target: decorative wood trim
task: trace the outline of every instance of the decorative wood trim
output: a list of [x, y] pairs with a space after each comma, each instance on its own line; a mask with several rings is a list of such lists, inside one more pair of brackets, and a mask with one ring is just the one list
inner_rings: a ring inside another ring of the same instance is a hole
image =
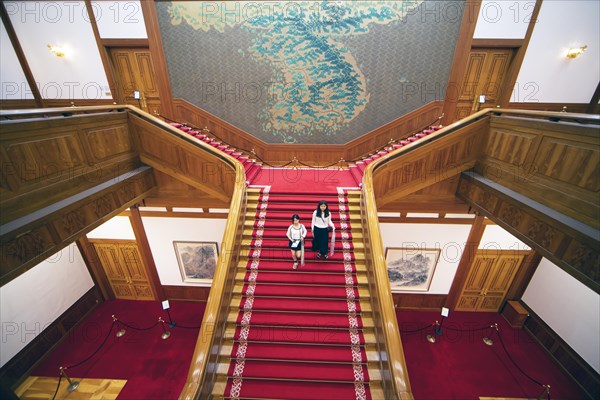
[[529, 110], [540, 111], [561, 112], [565, 111], [571, 113], [586, 113], [589, 105], [582, 103], [552, 103], [530, 102], [512, 102], [507, 104], [506, 108], [510, 109]]
[[165, 54], [164, 55], [162, 39], [160, 35], [160, 28], [156, 11], [155, 1], [140, 1], [140, 3], [148, 37], [148, 45], [150, 51], [161, 103], [161, 113], [170, 118], [174, 119], [173, 100]]
[[[163, 212], [159, 211], [139, 211], [141, 217], [147, 217], [170, 218], [186, 218], [209, 219], [228, 219], [228, 213], [194, 212], [181, 212], [167, 211]], [[130, 217], [131, 213], [132, 212], [125, 210], [118, 215]]]
[[455, 121], [456, 108], [464, 82], [470, 50], [482, 0], [466, 0], [460, 31], [456, 45], [447, 87], [443, 111], [444, 118], [442, 121], [445, 126]]
[[133, 38], [117, 39], [113, 38], [109, 39], [104, 39], [100, 38], [100, 44], [104, 47], [136, 47], [149, 48], [149, 40], [144, 38], [132, 39]]
[[[23, 349], [9, 361], [0, 369], [0, 385], [10, 388], [16, 388], [27, 376], [33, 369], [37, 367], [52, 350], [59, 346], [61, 342], [69, 337], [69, 332], [81, 321], [99, 304], [103, 302], [102, 296], [97, 287], [93, 287], [39, 334]], [[57, 377], [59, 373], [57, 369], [56, 373]]]
[[553, 210], [551, 214], [545, 214], [541, 211], [542, 206], [506, 188], [487, 180], [476, 174], [472, 176], [463, 174], [457, 196], [465, 201], [502, 227], [597, 293], [600, 292], [600, 244], [597, 239], [598, 231], [591, 228], [586, 231], [576, 230], [563, 215]]
[[103, 46], [93, 8], [90, 0], [85, 0], [85, 6], [89, 16], [90, 22], [94, 35], [98, 50], [111, 93], [112, 101], [116, 99], [115, 96], [116, 92], [115, 81], [113, 75], [110, 60], [106, 48]]
[[154, 296], [158, 300], [164, 300], [165, 296], [157, 270], [143, 223], [137, 206], [132, 206], [130, 209], [130, 220], [136, 241], [149, 278]]
[[526, 304], [522, 304], [529, 311], [529, 316], [525, 321], [524, 328], [546, 352], [561, 368], [565, 374], [571, 378], [588, 396], [590, 400], [596, 399], [600, 385], [600, 375], [584, 360], [550, 327]]
[[395, 309], [408, 310], [431, 311], [439, 311], [447, 302], [448, 295], [444, 294], [426, 294], [422, 293], [416, 294], [395, 293], [391, 294], [394, 300]]
[[34, 101], [37, 107], [45, 107], [45, 105], [40, 92], [28, 63], [13, 26], [5, 7], [4, 2], [0, 2], [0, 17], [4, 25], [10, 40], [18, 59], [32, 93], [34, 97]]
[[93, 244], [89, 240], [86, 235], [76, 241], [78, 247], [85, 263], [95, 284], [100, 290], [102, 295], [105, 300], [114, 300], [116, 297], [112, 289], [112, 287]]
[[518, 75], [522, 66], [525, 55], [533, 33], [534, 28], [536, 24], [543, 0], [536, 0], [536, 1], [529, 24], [528, 28], [520, 46], [515, 53], [507, 74], [503, 82], [503, 86], [501, 89], [501, 95], [497, 101], [497, 104], [504, 108], [509, 106], [510, 101]]
[[384, 147], [391, 139], [396, 140], [403, 139], [410, 136], [415, 133], [419, 132], [430, 125], [439, 124], [442, 113], [443, 105], [443, 101], [435, 101], [429, 103], [398, 118], [368, 133], [345, 144], [343, 156], [345, 160], [357, 160], [361, 157], [373, 152], [377, 149]]
[[506, 295], [506, 299], [520, 299], [523, 295], [543, 257], [534, 250], [530, 250], [521, 264]]
[[517, 48], [521, 47], [523, 43], [523, 39], [490, 39], [484, 38], [486, 39], [473, 39], [471, 44], [471, 48]]
[[464, 250], [460, 261], [450, 290], [446, 302], [445, 307], [452, 309], [456, 307], [466, 280], [469, 274], [471, 266], [475, 257], [485, 229], [484, 217], [478, 215], [475, 219], [466, 242]]
[[2, 234], [0, 250], [0, 286], [4, 285], [83, 235], [119, 213], [124, 209], [138, 202], [145, 197], [154, 186], [152, 171], [149, 167], [142, 167], [88, 190], [83, 194], [76, 195], [57, 203], [45, 213], [36, 212], [5, 225], [6, 232]]
[[[211, 287], [189, 286], [179, 286], [165, 285], [163, 286], [164, 296], [165, 299], [174, 300], [199, 301], [202, 302], [207, 302]], [[199, 325], [201, 320], [198, 320]]]

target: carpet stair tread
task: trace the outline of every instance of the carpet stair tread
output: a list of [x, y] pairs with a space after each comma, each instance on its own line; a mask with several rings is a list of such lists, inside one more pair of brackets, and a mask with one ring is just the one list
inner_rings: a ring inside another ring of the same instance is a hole
[[[257, 240], [261, 240], [260, 247], [263, 249], [279, 249], [281, 248], [289, 250], [289, 242], [287, 238], [283, 239], [269, 238], [265, 238], [261, 239], [243, 239], [241, 243], [242, 246], [248, 246], [252, 248], [256, 247], [257, 243], [256, 242]], [[340, 237], [336, 234], [336, 239], [334, 249], [340, 251], [344, 249], [344, 243], [340, 240], [336, 240]], [[351, 241], [345, 246], [351, 246], [346, 250], [351, 250], [355, 248], [359, 249], [363, 248], [363, 243], [357, 243], [355, 246]], [[311, 241], [306, 241], [305, 244], [305, 252], [309, 252], [312, 245]]]
[[[255, 379], [243, 380], [239, 397], [234, 398], [244, 400], [321, 400], [325, 399], [332, 400], [345, 400], [358, 398], [356, 392], [365, 390], [364, 400], [379, 399], [384, 399], [383, 390], [379, 382], [362, 383], [358, 389], [353, 382], [310, 382], [287, 380], [276, 380], [270, 381]], [[219, 386], [227, 386], [226, 394], [234, 381], [230, 378], [223, 382], [218, 382]], [[228, 399], [232, 397], [224, 396], [223, 399]]]
[[[341, 196], [337, 195], [316, 196], [310, 195], [300, 195], [297, 193], [292, 195], [286, 194], [269, 193], [267, 197], [257, 192], [252, 192], [248, 191], [248, 204], [262, 202], [266, 199], [269, 204], [276, 203], [291, 203], [300, 204], [304, 203], [313, 204], [315, 209], [319, 201], [324, 200], [331, 204], [335, 203], [339, 204]], [[360, 192], [355, 192], [346, 194], [341, 197], [342, 202], [360, 204]]]
[[[279, 229], [265, 229], [262, 234], [262, 238], [273, 239], [286, 239], [286, 234], [287, 228], [283, 228]], [[362, 232], [353, 232], [347, 229], [345, 233], [348, 237], [347, 240], [352, 240], [356, 239], [357, 242], [362, 242]], [[244, 229], [243, 234], [244, 238], [254, 238], [258, 237], [254, 229]], [[312, 240], [313, 236], [310, 230], [310, 226], [306, 226], [307, 232], [306, 240]], [[336, 236], [341, 235], [340, 231], [336, 231]]]
[[[296, 203], [292, 204], [286, 203], [272, 203], [269, 197], [268, 206], [268, 212], [281, 211], [290, 212], [292, 213], [309, 212], [312, 214], [316, 209], [316, 204], [308, 203]], [[344, 204], [345, 208], [344, 212], [360, 212], [360, 204]], [[328, 203], [328, 207], [331, 213], [340, 213], [340, 208], [339, 203]], [[257, 210], [258, 203], [250, 203], [249, 201], [247, 208], [248, 211]]]
[[[305, 261], [316, 261], [321, 262], [324, 264], [334, 262], [340, 263], [344, 261], [352, 261], [356, 259], [363, 260], [365, 259], [363, 250], [355, 249], [352, 253], [348, 253], [346, 256], [340, 251], [336, 251], [333, 255], [329, 254], [326, 260], [316, 258], [316, 252], [310, 251], [305, 251]], [[288, 263], [291, 258], [289, 249], [285, 248], [251, 248], [251, 257], [260, 256], [261, 260], [281, 260]], [[243, 250], [243, 252], [247, 252], [247, 250]]]
[[[336, 274], [331, 274], [309, 273], [302, 270], [302, 266], [299, 270], [292, 270], [290, 261], [286, 270], [278, 272], [271, 272], [261, 271], [253, 278], [257, 284], [277, 284], [290, 286], [291, 285], [298, 285], [303, 286], [312, 285], [316, 287], [326, 287], [331, 288], [344, 287], [348, 285], [356, 286], [361, 285], [366, 285], [366, 277], [362, 276], [358, 277], [354, 275]], [[249, 271], [239, 271], [236, 275], [236, 280], [238, 283], [243, 282], [248, 282], [252, 273]]]
[[[247, 360], [244, 361], [243, 374], [244, 378], [281, 379], [289, 380], [293, 379], [315, 381], [338, 381], [353, 382], [358, 379], [359, 381], [366, 382], [370, 381], [366, 366], [347, 364], [322, 363], [277, 361]], [[234, 370], [236, 364], [234, 360], [229, 366], [228, 376], [233, 376]]]
[[[250, 343], [244, 345], [245, 357], [249, 359], [275, 359], [291, 361], [335, 362], [342, 363], [352, 363], [354, 359], [352, 346], [337, 346], [307, 345], [275, 343]], [[240, 349], [240, 342], [235, 342], [223, 349], [221, 355], [235, 357]], [[355, 346], [354, 351], [360, 353], [360, 357], [363, 362], [372, 361], [376, 361], [367, 357], [367, 349], [363, 346]], [[368, 352], [373, 355], [373, 349]]]
[[[300, 267], [295, 271], [298, 273], [336, 274], [346, 274], [346, 264], [351, 268], [351, 272], [357, 272], [366, 273], [366, 268], [364, 258], [347, 263], [331, 260], [318, 260], [305, 258], [305, 265]], [[287, 272], [291, 270], [291, 263], [290, 252], [284, 257], [279, 260], [273, 259], [262, 259], [258, 262], [257, 271], [276, 271]], [[242, 256], [237, 268], [244, 270], [252, 270], [253, 261], [246, 256]]]
[[[265, 221], [273, 220], [288, 221], [287, 227], [291, 224], [291, 215], [298, 214], [301, 223], [310, 226], [312, 219], [312, 211], [279, 210], [271, 211], [267, 208], [266, 212]], [[248, 208], [246, 212], [246, 219], [252, 221], [258, 216], [260, 210], [254, 209], [250, 209]], [[360, 223], [360, 212], [347, 212], [346, 215], [349, 216], [349, 221], [351, 222]], [[340, 222], [340, 213], [336, 212], [331, 212], [331, 220], [338, 229]]]
[[[289, 298], [309, 299], [334, 300], [359, 299], [361, 298], [361, 294], [368, 296], [368, 291], [365, 289], [360, 290], [355, 287], [351, 286], [347, 288], [343, 286], [334, 287], [330, 286], [294, 285], [264, 284], [266, 285], [256, 285], [253, 290], [252, 294], [255, 298], [262, 297]], [[245, 295], [248, 289], [248, 284], [244, 284], [241, 293]], [[236, 290], [242, 285], [235, 285], [236, 293], [240, 293]]]
[[[257, 311], [276, 312], [283, 312], [290, 313], [297, 312], [306, 313], [310, 312], [333, 313], [348, 313], [350, 307], [357, 313], [364, 311], [361, 307], [359, 300], [352, 300], [348, 301], [344, 299], [317, 299], [295, 298], [267, 297], [252, 297], [251, 299], [253, 312]], [[243, 299], [240, 303], [240, 295], [235, 295], [230, 304], [232, 308], [236, 307], [242, 311], [247, 303]]]
[[[278, 312], [257, 310], [252, 312], [250, 320], [247, 324], [251, 326], [278, 327], [284, 326], [289, 327], [304, 327], [322, 329], [341, 329], [348, 330], [350, 317], [346, 308], [346, 312], [329, 312], [325, 311], [313, 312]], [[227, 321], [231, 323], [242, 324], [245, 312], [237, 309], [232, 309], [229, 314]], [[357, 330], [364, 327], [373, 327], [373, 323], [372, 318], [367, 317], [361, 318], [357, 316], [353, 318]]]
[[[349, 328], [343, 329], [333, 329], [322, 327], [269, 326], [252, 326], [244, 336], [244, 340], [248, 342], [277, 343], [312, 344], [330, 345], [333, 346], [340, 345], [347, 346], [350, 342], [352, 333]], [[362, 333], [355, 342], [358, 346], [367, 343], [376, 343], [375, 335], [371, 326], [357, 331]], [[236, 340], [240, 339], [241, 326], [231, 323], [226, 328], [224, 339]]]
[[[257, 228], [261, 227], [265, 230], [273, 229], [278, 230], [287, 230], [291, 223], [291, 217], [292, 213], [288, 213], [281, 218], [272, 218], [272, 216], [268, 216], [265, 220], [260, 223], [261, 226], [259, 226], [259, 221], [254, 219], [254, 215], [246, 217], [246, 221], [244, 223], [244, 228]], [[360, 216], [356, 216], [356, 219], [351, 216], [349, 221], [347, 221], [351, 226], [345, 230], [352, 232], [352, 228], [356, 224], [360, 223]], [[301, 224], [302, 222], [309, 231], [310, 229], [310, 223], [311, 219], [301, 220]], [[339, 221], [334, 220], [334, 224], [338, 230], [340, 227]]]

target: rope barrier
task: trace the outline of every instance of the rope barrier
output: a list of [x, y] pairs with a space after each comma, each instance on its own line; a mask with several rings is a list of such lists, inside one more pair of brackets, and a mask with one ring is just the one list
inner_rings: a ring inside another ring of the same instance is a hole
[[60, 386], [61, 385], [62, 377], [62, 372], [59, 376], [58, 384], [57, 385], [56, 389], [52, 398], [52, 400], [55, 400], [57, 394]]
[[404, 330], [400, 329], [400, 333], [402, 334], [407, 333], [414, 333], [423, 331], [433, 326], [435, 326], [438, 324], [434, 323], [424, 326], [424, 327], [412, 330]]

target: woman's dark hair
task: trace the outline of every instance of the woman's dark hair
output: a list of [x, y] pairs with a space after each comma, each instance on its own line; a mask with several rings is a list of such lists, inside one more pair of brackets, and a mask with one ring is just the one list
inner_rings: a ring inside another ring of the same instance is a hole
[[296, 214], [292, 215], [292, 219], [291, 217], [292, 222], [296, 219], [300, 220], [300, 218], [298, 214]]
[[[325, 218], [329, 217], [330, 213], [329, 211], [327, 202], [324, 200], [320, 200], [317, 206], [316, 213], [317, 211], [316, 215], [319, 217], [323, 217]], [[320, 207], [323, 203], [326, 207], [324, 211], [324, 215], [321, 215], [321, 211]]]

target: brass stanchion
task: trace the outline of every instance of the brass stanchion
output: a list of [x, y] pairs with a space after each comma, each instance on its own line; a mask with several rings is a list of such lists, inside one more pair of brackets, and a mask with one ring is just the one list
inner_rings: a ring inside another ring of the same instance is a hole
[[165, 321], [161, 318], [163, 317], [159, 317], [158, 322], [160, 322], [163, 330], [163, 334], [161, 336], [162, 339], [165, 340], [169, 338], [171, 334], [171, 332], [167, 331], [164, 325]]
[[[490, 346], [494, 343], [492, 339], [488, 337], [485, 337], [482, 339], [485, 344]], [[495, 323], [489, 327], [491, 328], [495, 328], [496, 331], [498, 331], [498, 327], [497, 323]]]
[[67, 391], [70, 393], [76, 390], [80, 383], [79, 381], [72, 381], [65, 371], [67, 369], [66, 368], [61, 366], [60, 369], [60, 375], [65, 377], [67, 380], [69, 384]]
[[[125, 335], [126, 331], [125, 329], [121, 328], [121, 329], [117, 331], [116, 336], [117, 337], [121, 337]], [[113, 315], [112, 316], [113, 322], [119, 323], [117, 322], [119, 322], [117, 318]]]

